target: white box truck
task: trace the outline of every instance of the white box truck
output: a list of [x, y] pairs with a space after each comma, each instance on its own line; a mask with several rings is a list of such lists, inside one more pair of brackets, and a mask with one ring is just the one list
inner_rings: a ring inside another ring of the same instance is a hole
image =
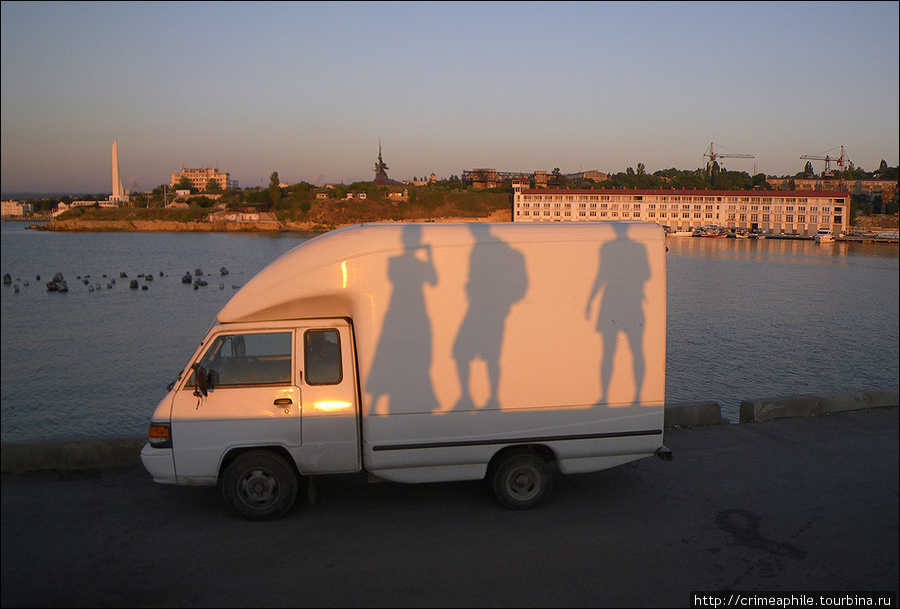
[[663, 444], [666, 317], [666, 270], [664, 232], [659, 225], [636, 222], [571, 223], [375, 223], [342, 228], [305, 241], [263, 269], [230, 299], [152, 416], [141, 460], [156, 482], [189, 485], [220, 485], [226, 504], [243, 519], [279, 518], [293, 506], [302, 477], [364, 470], [376, 479], [409, 483], [487, 479], [501, 504], [517, 510], [542, 504], [551, 490], [553, 461], [561, 473], [593, 472], [655, 454], [671, 457]]

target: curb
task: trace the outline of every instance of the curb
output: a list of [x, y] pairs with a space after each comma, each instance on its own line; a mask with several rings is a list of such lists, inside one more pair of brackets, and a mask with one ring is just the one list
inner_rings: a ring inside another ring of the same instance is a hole
[[705, 426], [710, 425], [729, 424], [728, 420], [722, 418], [720, 405], [716, 402], [694, 402], [665, 406], [664, 421], [664, 428], [669, 429], [680, 427]]
[[866, 391], [830, 393], [812, 393], [772, 399], [740, 401], [740, 423], [757, 422], [783, 418], [813, 416], [830, 413], [870, 408], [888, 407], [900, 405], [900, 393], [897, 388], [890, 389], [878, 389]]
[[4, 443], [0, 446], [0, 461], [2, 461], [2, 473], [21, 473], [30, 471], [53, 470], [81, 470], [114, 467], [131, 467], [141, 465], [140, 450], [147, 440], [145, 436], [134, 437], [107, 437], [87, 439], [56, 440]]

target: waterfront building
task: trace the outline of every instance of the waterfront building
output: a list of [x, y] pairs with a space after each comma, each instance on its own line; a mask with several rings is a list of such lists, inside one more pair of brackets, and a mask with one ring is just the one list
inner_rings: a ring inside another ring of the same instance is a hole
[[845, 191], [754, 191], [694, 190], [559, 189], [531, 188], [527, 179], [513, 180], [513, 221], [518, 222], [633, 220], [657, 223], [673, 231], [693, 230], [712, 225], [733, 229], [743, 229], [776, 235], [814, 236], [819, 228], [828, 227], [837, 235], [849, 229], [850, 193]]
[[223, 190], [230, 188], [237, 188], [238, 184], [236, 180], [231, 180], [229, 172], [221, 172], [216, 168], [184, 168], [179, 172], [175, 172], [171, 174], [170, 186], [174, 188], [182, 179], [187, 178], [192, 188], [194, 188], [200, 191], [205, 191], [210, 180], [212, 180]]
[[2, 213], [0, 213], [3, 217], [21, 218], [32, 212], [33, 209], [31, 203], [23, 203], [13, 200], [2, 201]]

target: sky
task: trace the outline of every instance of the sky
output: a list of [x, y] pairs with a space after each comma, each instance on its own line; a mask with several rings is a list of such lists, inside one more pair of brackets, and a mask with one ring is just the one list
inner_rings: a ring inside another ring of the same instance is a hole
[[[802, 155], [845, 156], [857, 166], [872, 172], [884, 159], [891, 167], [900, 164], [899, 2], [552, 2], [544, 3], [296, 2], [14, 2], [2, 1], [2, 150], [2, 192], [111, 193], [111, 146], [117, 140], [120, 176], [126, 189], [149, 190], [170, 180], [170, 173], [186, 168], [216, 167], [244, 187], [267, 186], [273, 171], [284, 185], [304, 181], [316, 184], [372, 181], [380, 143], [390, 178], [402, 181], [434, 173], [440, 180], [478, 167], [504, 171], [621, 172], [642, 162], [647, 171], [704, 168], [711, 142], [717, 154], [751, 154], [754, 158], [720, 158], [726, 169], [785, 176], [803, 170]], [[824, 162], [812, 161], [815, 171], [824, 170]]]

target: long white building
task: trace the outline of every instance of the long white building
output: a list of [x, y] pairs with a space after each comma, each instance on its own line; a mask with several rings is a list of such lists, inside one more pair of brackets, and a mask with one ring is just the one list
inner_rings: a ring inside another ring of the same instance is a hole
[[836, 233], [847, 232], [850, 221], [850, 192], [826, 191], [742, 191], [700, 190], [610, 190], [530, 189], [526, 180], [514, 180], [513, 221], [519, 222], [633, 220], [658, 223], [672, 230], [689, 230], [712, 225], [734, 229], [744, 229], [771, 234], [814, 236], [820, 227], [830, 228]]

